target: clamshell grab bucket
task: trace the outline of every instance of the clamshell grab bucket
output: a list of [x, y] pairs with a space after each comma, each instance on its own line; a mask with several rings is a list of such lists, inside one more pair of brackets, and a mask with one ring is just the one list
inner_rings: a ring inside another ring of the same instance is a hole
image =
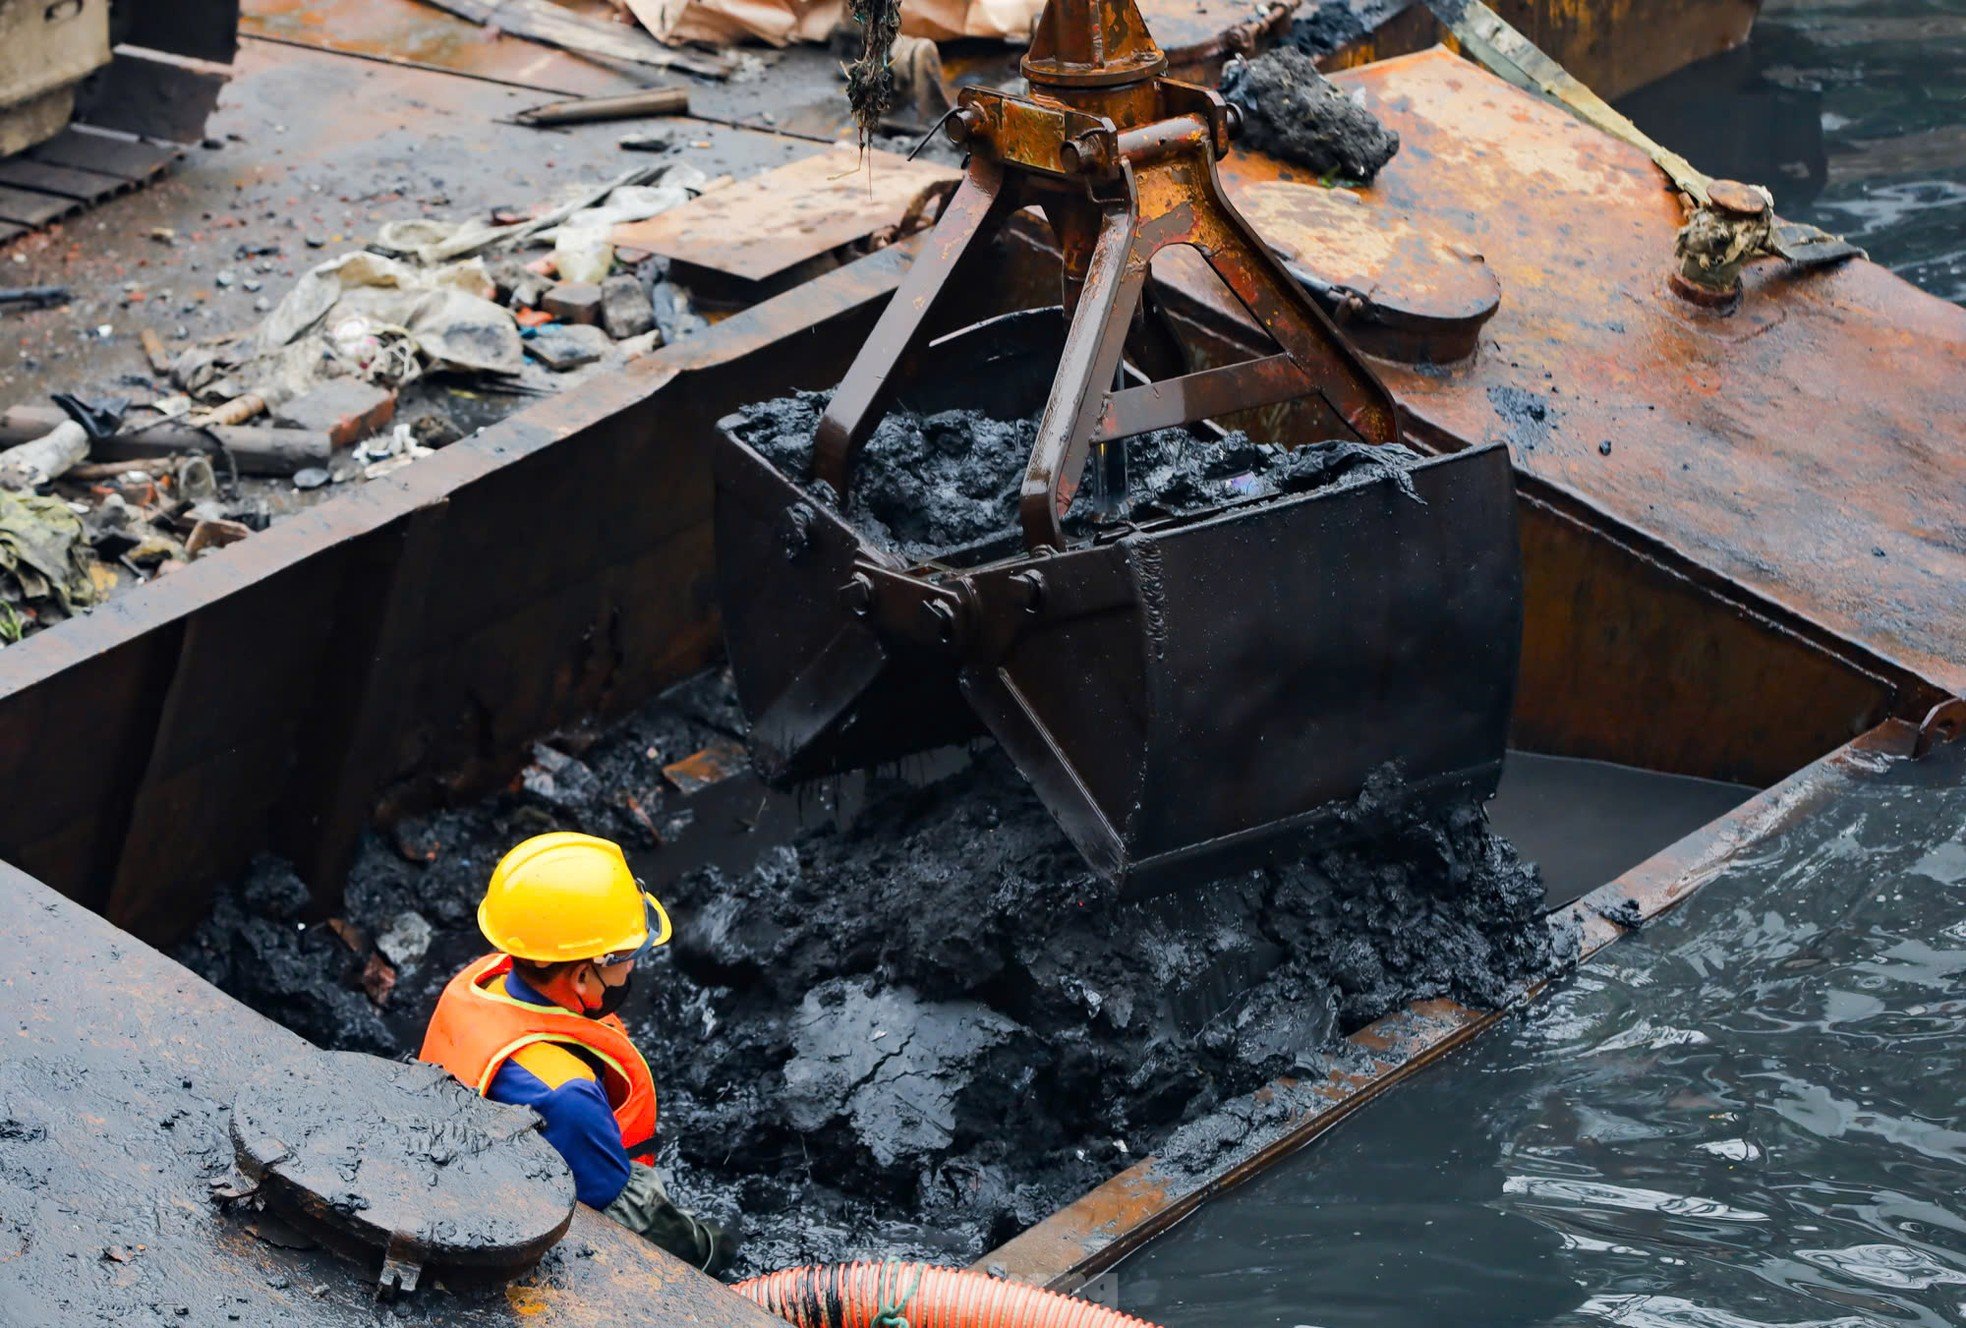
[[[780, 783], [873, 764], [989, 732], [1003, 747], [1095, 870], [1143, 888], [1216, 875], [1308, 838], [1386, 762], [1398, 762], [1410, 788], [1427, 797], [1487, 797], [1499, 777], [1520, 650], [1521, 582], [1511, 467], [1500, 445], [1426, 460], [1408, 471], [1419, 500], [1378, 479], [1111, 528], [1064, 552], [1027, 553], [1015, 536], [911, 566], [870, 542], [749, 446], [736, 416], [724, 422], [716, 462], [720, 586], [731, 663], [760, 769]], [[903, 401], [923, 411], [988, 399], [1007, 417], [1041, 405], [1059, 327], [1056, 316], [998, 319], [924, 348], [915, 381], [934, 386]]]

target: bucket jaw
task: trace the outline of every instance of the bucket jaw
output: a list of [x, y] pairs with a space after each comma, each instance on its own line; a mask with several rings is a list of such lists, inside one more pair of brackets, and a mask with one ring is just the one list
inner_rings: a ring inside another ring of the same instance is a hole
[[[1210, 876], [1305, 837], [1389, 760], [1420, 790], [1485, 797], [1499, 776], [1520, 645], [1521, 589], [1510, 463], [1499, 446], [1432, 459], [1407, 471], [1415, 496], [1379, 481], [1234, 501], [1195, 514], [1129, 520], [1120, 501], [1128, 439], [1242, 410], [1308, 398], [1325, 438], [1377, 446], [1404, 436], [1395, 400], [1226, 197], [1215, 169], [1239, 122], [1215, 92], [1171, 79], [1133, 0], [1048, 0], [1022, 66], [1032, 94], [965, 88], [948, 127], [968, 153], [964, 178], [815, 428], [810, 489], [838, 496], [835, 511], [745, 443], [741, 419], [727, 421], [716, 459], [719, 575], [733, 673], [753, 727], [754, 754], [767, 777], [788, 781], [888, 760], [987, 731], [997, 738], [1095, 869], [1124, 882]], [[902, 386], [906, 363], [915, 392], [967, 385], [965, 405], [1038, 420], [1015, 517], [1003, 540], [907, 563], [849, 525], [856, 456]], [[1272, 344], [1258, 358], [1127, 383], [1124, 351], [1148, 324], [1141, 297], [1154, 255], [1173, 245], [1197, 251]], [[1013, 315], [918, 349], [930, 317], [1008, 217], [1029, 207], [1045, 216], [1060, 251], [1063, 319]], [[1089, 531], [1067, 526], [1087, 477], [1099, 517]]]
[[[1386, 481], [1357, 483], [1112, 527], [1065, 551], [1024, 549], [1015, 537], [914, 566], [898, 559], [786, 476], [748, 443], [744, 418], [724, 420], [716, 464], [720, 591], [735, 682], [753, 725], [753, 757], [770, 780], [791, 783], [989, 734], [1006, 750], [1093, 868], [1130, 888], [1153, 889], [1220, 874], [1307, 839], [1388, 760], [1398, 761], [1415, 793], [1443, 799], [1488, 796], [1498, 780], [1520, 650], [1521, 584], [1511, 466], [1500, 444], [1423, 461], [1408, 471], [1415, 497]], [[1043, 397], [1033, 366], [1055, 364], [1062, 326], [1055, 310], [996, 319], [927, 347], [909, 406], [925, 411], [991, 398], [1006, 415], [1027, 414]]]
[[1521, 607], [1512, 474], [1505, 447], [1498, 445], [1422, 463], [1409, 473], [1420, 502], [1385, 481], [1292, 496], [1194, 520], [1151, 527], [1014, 572], [993, 571], [972, 578], [977, 617], [995, 625], [1025, 615], [1008, 641], [964, 662], [961, 690], [1088, 860], [1102, 875], [1146, 887], [1212, 877], [1308, 839], [1389, 760], [1399, 760], [1413, 794], [1439, 800], [1489, 797], [1499, 779], [1517, 668]]

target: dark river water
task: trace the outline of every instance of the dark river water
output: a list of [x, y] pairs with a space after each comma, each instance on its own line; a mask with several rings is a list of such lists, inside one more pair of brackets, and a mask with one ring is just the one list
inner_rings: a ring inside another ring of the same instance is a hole
[[1849, 237], [1879, 261], [1935, 295], [1966, 304], [1966, 0], [1768, 0], [1748, 48], [1696, 67], [1626, 99], [1620, 106], [1649, 132], [1711, 173], [1769, 185], [1783, 214]]
[[1220, 1324], [1376, 1328], [1398, 1325], [1631, 1325], [1635, 1328], [1843, 1328], [1966, 1323], [1966, 742], [1914, 764], [1878, 758], [1875, 778], [1736, 860], [1689, 903], [1607, 950], [1542, 1002], [1376, 1104], [1291, 1161], [1202, 1211], [1116, 1271], [1120, 1305], [1172, 1328]]

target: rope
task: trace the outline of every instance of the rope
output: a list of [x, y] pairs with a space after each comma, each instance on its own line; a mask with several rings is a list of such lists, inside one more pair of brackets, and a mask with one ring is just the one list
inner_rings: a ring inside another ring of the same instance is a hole
[[906, 1292], [892, 1302], [887, 1301], [886, 1285], [890, 1271], [901, 1266], [902, 1261], [891, 1257], [885, 1261], [879, 1281], [881, 1288], [881, 1306], [871, 1322], [870, 1328], [910, 1328], [909, 1320], [905, 1316], [905, 1310], [919, 1289], [927, 1264], [917, 1262], [913, 1279]]

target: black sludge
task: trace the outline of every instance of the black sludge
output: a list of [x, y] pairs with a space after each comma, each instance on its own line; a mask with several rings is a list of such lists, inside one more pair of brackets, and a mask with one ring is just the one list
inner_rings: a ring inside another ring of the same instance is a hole
[[1282, 46], [1247, 62], [1237, 57], [1225, 66], [1220, 86], [1222, 96], [1243, 114], [1242, 145], [1305, 167], [1317, 174], [1361, 183], [1370, 182], [1399, 149], [1399, 136], [1380, 123], [1365, 107], [1318, 72], [1310, 55], [1295, 46]]
[[[972, 409], [925, 414], [899, 409], [882, 418], [858, 455], [844, 514], [865, 538], [904, 557], [920, 559], [1011, 533], [1017, 528], [1018, 494], [1037, 429], [1034, 419], [1001, 420]], [[1423, 458], [1403, 445], [1329, 441], [1288, 448], [1255, 442], [1239, 431], [1213, 442], [1182, 429], [1166, 429], [1128, 439], [1129, 494], [1135, 517], [1188, 514], [1232, 501], [1386, 479], [1413, 495], [1408, 469]], [[810, 470], [813, 436], [830, 394], [805, 392], [756, 404], [742, 411], [742, 439], [788, 476], [804, 485]], [[1081, 530], [1089, 512], [1084, 489], [1067, 518], [1067, 529]], [[838, 496], [822, 483], [807, 486], [819, 499], [838, 510]]]
[[[743, 1210], [743, 1271], [885, 1253], [967, 1262], [1154, 1150], [1177, 1128], [1281, 1075], [1321, 1071], [1346, 1033], [1415, 998], [1443, 995], [1486, 1006], [1500, 1003], [1575, 954], [1543, 921], [1541, 880], [1471, 807], [1439, 819], [1411, 815], [1387, 771], [1349, 812], [1343, 847], [1155, 901], [1122, 904], [1086, 869], [1009, 762], [993, 751], [929, 787], [878, 779], [850, 826], [819, 825], [775, 846], [747, 845], [748, 867], [694, 869], [660, 888], [678, 926], [675, 940], [651, 959], [625, 1016], [657, 1075], [662, 1159], [678, 1201], [716, 1219]], [[380, 1012], [361, 989], [366, 957], [335, 929], [265, 915], [300, 906], [289, 870], [269, 860], [231, 891], [183, 955], [222, 986], [327, 1045], [412, 1053], [441, 984], [482, 948], [471, 915], [494, 862], [519, 837], [557, 827], [619, 836], [653, 879], [706, 828], [663, 782], [659, 767], [694, 750], [731, 722], [726, 701], [698, 686], [590, 740], [549, 749], [505, 796], [402, 824], [367, 843], [351, 876], [346, 918], [361, 946], [401, 934], [406, 910], [429, 922], [428, 952], [403, 964]], [[306, 963], [261, 965], [262, 929], [319, 957]]]

